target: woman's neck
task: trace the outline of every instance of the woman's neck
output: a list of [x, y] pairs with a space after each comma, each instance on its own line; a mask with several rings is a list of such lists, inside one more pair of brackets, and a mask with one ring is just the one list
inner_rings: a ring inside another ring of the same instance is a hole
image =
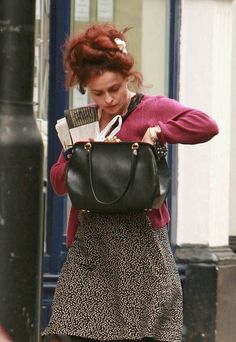
[[107, 125], [113, 118], [114, 116], [119, 115], [123, 116], [124, 115], [127, 113], [130, 102], [132, 98], [135, 94], [134, 92], [129, 91], [127, 102], [123, 110], [122, 109], [122, 113], [116, 113], [116, 114], [112, 116], [104, 111], [102, 111], [99, 107], [98, 111], [99, 110], [98, 114], [99, 116], [99, 122], [100, 130], [103, 130]]

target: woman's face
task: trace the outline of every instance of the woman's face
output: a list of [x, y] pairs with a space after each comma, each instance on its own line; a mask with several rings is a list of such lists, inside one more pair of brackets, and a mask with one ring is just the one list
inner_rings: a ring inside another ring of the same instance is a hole
[[100, 108], [102, 112], [111, 116], [114, 116], [118, 114], [123, 114], [127, 109], [129, 101], [129, 91], [127, 87], [127, 78], [125, 78], [119, 73], [108, 71], [106, 71], [102, 74], [94, 77], [87, 82], [87, 87], [90, 93], [93, 100]]

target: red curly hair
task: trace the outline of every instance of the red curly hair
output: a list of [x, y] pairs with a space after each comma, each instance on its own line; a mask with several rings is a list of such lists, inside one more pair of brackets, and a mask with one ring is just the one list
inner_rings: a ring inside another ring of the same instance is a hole
[[80, 92], [83, 94], [87, 84], [92, 77], [99, 75], [106, 71], [118, 72], [125, 77], [130, 77], [132, 83], [134, 83], [139, 89], [142, 84], [142, 75], [138, 72], [134, 70], [134, 59], [131, 54], [122, 52], [115, 42], [115, 37], [125, 41], [125, 33], [130, 29], [126, 27], [123, 31], [119, 31], [113, 24], [104, 23], [106, 24], [94, 24], [85, 31], [68, 38], [65, 43], [64, 48], [64, 67], [66, 75], [66, 84], [67, 88], [72, 86], [79, 85]]

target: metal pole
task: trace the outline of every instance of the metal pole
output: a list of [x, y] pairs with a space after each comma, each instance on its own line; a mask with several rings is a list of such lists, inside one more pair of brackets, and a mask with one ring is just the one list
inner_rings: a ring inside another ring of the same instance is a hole
[[33, 114], [33, 102], [34, 36], [35, 0], [0, 0], [0, 135], [0, 323], [15, 342], [35, 342], [39, 340], [41, 303], [42, 245], [42, 226], [41, 222], [43, 145]]

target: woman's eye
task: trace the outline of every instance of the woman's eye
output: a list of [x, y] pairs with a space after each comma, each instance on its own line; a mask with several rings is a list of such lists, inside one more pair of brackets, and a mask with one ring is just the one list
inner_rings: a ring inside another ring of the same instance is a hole
[[112, 87], [111, 92], [115, 92], [119, 90], [119, 88], [121, 87], [117, 86], [113, 88]]

